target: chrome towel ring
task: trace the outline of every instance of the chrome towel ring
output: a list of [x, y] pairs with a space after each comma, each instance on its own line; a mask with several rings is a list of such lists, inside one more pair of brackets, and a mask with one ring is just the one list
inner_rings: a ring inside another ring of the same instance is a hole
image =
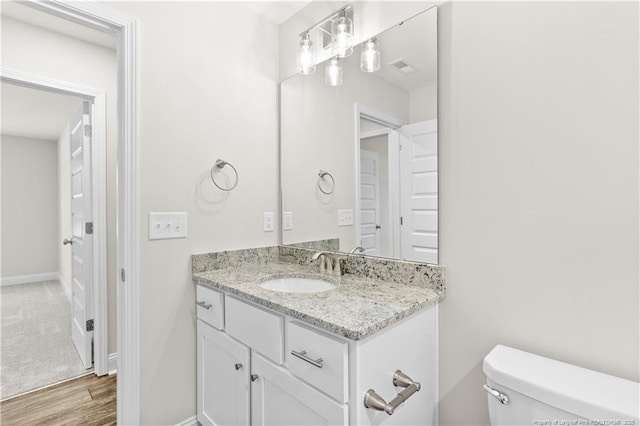
[[[327, 195], [329, 195], [333, 193], [335, 188], [335, 181], [333, 177], [329, 172], [322, 170], [320, 170], [318, 174], [319, 178], [317, 183], [319, 190], [323, 193]], [[330, 189], [327, 192], [326, 190], [322, 188], [322, 182], [326, 179], [324, 178], [328, 176], [331, 181]]]
[[[230, 163], [224, 160], [217, 159], [214, 165], [211, 169], [210, 175], [213, 182], [216, 187], [223, 191], [231, 191], [237, 186], [239, 178], [238, 173], [235, 167]], [[227, 165], [231, 167], [235, 175], [234, 183], [230, 187], [226, 188], [218, 184], [215, 179], [214, 173], [222, 169]]]

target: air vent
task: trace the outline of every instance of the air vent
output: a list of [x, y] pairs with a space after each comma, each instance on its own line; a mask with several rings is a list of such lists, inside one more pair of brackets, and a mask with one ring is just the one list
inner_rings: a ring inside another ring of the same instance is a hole
[[408, 63], [403, 59], [402, 58], [394, 61], [388, 64], [389, 66], [394, 67], [400, 71], [405, 74], [411, 74], [417, 71], [417, 69], [413, 66]]

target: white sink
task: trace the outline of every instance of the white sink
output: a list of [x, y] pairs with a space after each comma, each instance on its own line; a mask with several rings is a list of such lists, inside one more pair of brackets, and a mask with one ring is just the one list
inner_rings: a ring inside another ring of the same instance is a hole
[[293, 293], [314, 293], [327, 291], [337, 288], [334, 284], [320, 279], [310, 278], [304, 278], [285, 277], [281, 278], [273, 278], [258, 285], [265, 289], [278, 292]]

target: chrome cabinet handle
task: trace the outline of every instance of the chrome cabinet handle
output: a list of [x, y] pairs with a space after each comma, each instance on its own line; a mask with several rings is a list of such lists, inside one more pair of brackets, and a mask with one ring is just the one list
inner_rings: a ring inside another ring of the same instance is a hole
[[251, 374], [251, 377], [250, 375], [251, 382], [252, 382], [256, 381], [259, 377], [259, 376], [255, 374]]
[[208, 310], [209, 309], [213, 306], [210, 304], [208, 304], [204, 301], [197, 301], [196, 304]]
[[508, 405], [510, 402], [508, 396], [485, 384], [484, 386], [483, 384], [483, 389], [492, 396], [496, 398], [500, 403], [504, 405]]
[[293, 350], [292, 349], [291, 354], [298, 358], [299, 358], [313, 365], [318, 368], [322, 368], [323, 366], [323, 359], [321, 358], [314, 360], [308, 357], [305, 350], [298, 352], [297, 352]]
[[73, 244], [73, 241], [69, 239], [64, 239], [63, 241], [63, 245]]
[[235, 365], [235, 369], [238, 370], [243, 367], [242, 363], [236, 363]]

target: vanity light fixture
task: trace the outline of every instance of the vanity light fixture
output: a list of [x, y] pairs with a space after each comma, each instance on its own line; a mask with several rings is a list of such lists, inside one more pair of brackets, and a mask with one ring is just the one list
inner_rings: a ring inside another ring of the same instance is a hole
[[311, 40], [308, 31], [301, 36], [301, 40], [299, 44], [298, 57], [298, 73], [305, 75], [312, 74], [316, 68], [316, 60], [315, 51], [313, 48], [313, 44]]
[[370, 73], [378, 71], [380, 68], [380, 52], [377, 39], [374, 37], [364, 42], [362, 46], [361, 55], [361, 62], [360, 67], [361, 71]]
[[343, 82], [343, 70], [342, 65], [338, 57], [333, 57], [325, 67], [325, 84], [332, 86], [340, 86]]
[[350, 56], [353, 52], [353, 24], [351, 19], [346, 16], [345, 9], [341, 9], [336, 19], [332, 19], [332, 36], [333, 40], [332, 53], [339, 58], [344, 58]]

